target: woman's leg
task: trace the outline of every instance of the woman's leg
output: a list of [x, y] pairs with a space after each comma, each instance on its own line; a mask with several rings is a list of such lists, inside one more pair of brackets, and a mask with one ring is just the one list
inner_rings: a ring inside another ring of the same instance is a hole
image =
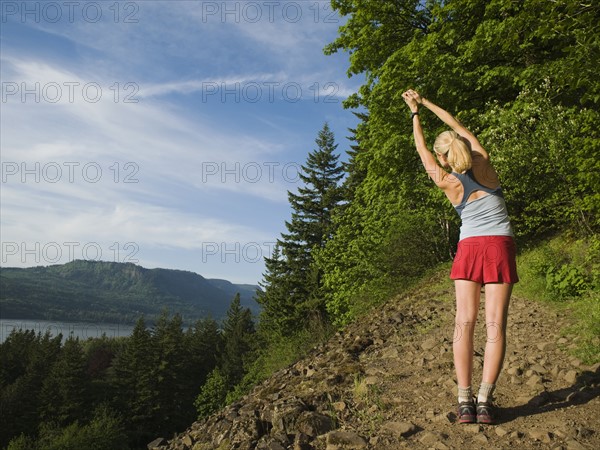
[[455, 332], [453, 345], [454, 361], [458, 385], [462, 388], [470, 387], [473, 367], [473, 335], [479, 309], [481, 288], [481, 284], [468, 280], [455, 280], [456, 304]]
[[506, 329], [509, 304], [513, 285], [505, 283], [485, 284], [485, 305], [486, 327], [487, 340], [485, 350], [482, 383], [495, 384], [497, 380], [503, 364], [506, 348]]

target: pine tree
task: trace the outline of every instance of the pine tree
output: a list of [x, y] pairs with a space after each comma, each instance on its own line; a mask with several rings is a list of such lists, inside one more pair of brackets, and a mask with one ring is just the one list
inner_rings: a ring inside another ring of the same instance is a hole
[[45, 421], [53, 422], [61, 426], [68, 425], [77, 420], [84, 419], [90, 412], [86, 407], [90, 392], [90, 381], [86, 369], [86, 362], [81, 344], [78, 339], [71, 336], [64, 343], [57, 360], [44, 382], [41, 394], [43, 417]]
[[186, 410], [185, 405], [189, 402], [184, 387], [187, 354], [184, 344], [184, 337], [182, 319], [178, 313], [170, 321], [166, 310], [158, 319], [154, 332], [153, 339], [155, 344], [158, 360], [156, 367], [159, 415], [160, 419], [160, 426], [157, 431], [167, 433], [186, 425]]
[[158, 419], [157, 413], [159, 409], [159, 395], [157, 377], [157, 359], [154, 339], [146, 326], [144, 319], [140, 318], [136, 323], [134, 329], [123, 350], [117, 355], [114, 366], [114, 383], [116, 387], [115, 409], [122, 412], [126, 422], [126, 428], [131, 439], [137, 444], [142, 444], [152, 438], [152, 429], [157, 428], [156, 423]]
[[298, 189], [298, 193], [287, 192], [292, 211], [291, 221], [286, 222], [287, 233], [283, 233], [271, 258], [266, 258], [266, 271], [262, 285], [265, 290], [258, 295], [258, 302], [264, 306], [261, 315], [261, 328], [277, 335], [289, 335], [308, 326], [307, 317], [320, 322], [325, 321], [325, 308], [321, 290], [321, 270], [314, 264], [314, 255], [323, 248], [326, 242], [334, 234], [333, 211], [342, 199], [342, 190], [339, 184], [343, 176], [343, 169], [338, 163], [339, 155], [333, 154], [337, 148], [334, 135], [326, 122], [316, 138], [317, 149], [310, 153], [299, 175], [304, 185]]
[[233, 300], [227, 313], [227, 317], [223, 324], [223, 348], [220, 358], [220, 365], [221, 372], [227, 381], [229, 388], [233, 388], [236, 384], [240, 382], [244, 375], [244, 366], [245, 358], [253, 348], [252, 341], [255, 332], [250, 309], [241, 307], [240, 294], [238, 293]]

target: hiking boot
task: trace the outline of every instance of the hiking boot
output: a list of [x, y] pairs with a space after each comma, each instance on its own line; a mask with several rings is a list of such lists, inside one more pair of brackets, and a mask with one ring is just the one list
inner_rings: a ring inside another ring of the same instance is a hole
[[459, 423], [475, 423], [477, 418], [475, 405], [473, 401], [468, 401], [466, 402], [460, 402], [458, 406], [457, 414]]
[[476, 408], [476, 415], [477, 423], [486, 424], [494, 424], [496, 421], [496, 407], [489, 400], [488, 402], [478, 402]]

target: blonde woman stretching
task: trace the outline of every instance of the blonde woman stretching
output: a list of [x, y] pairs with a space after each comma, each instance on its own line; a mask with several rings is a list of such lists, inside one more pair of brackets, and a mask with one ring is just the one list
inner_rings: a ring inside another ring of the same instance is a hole
[[[458, 423], [495, 423], [496, 413], [492, 396], [503, 362], [506, 348], [506, 327], [508, 310], [513, 284], [518, 281], [516, 266], [516, 250], [511, 226], [498, 177], [489, 160], [489, 156], [476, 137], [449, 113], [412, 90], [408, 90], [402, 95], [410, 109], [417, 151], [428, 174], [439, 188], [443, 190], [461, 218], [460, 238], [450, 277], [455, 282], [456, 302], [455, 334], [453, 346], [455, 368], [458, 385]], [[482, 285], [485, 286], [485, 312], [487, 337], [481, 386], [475, 403], [472, 395], [471, 382], [473, 367], [473, 332], [478, 313]], [[453, 130], [441, 133], [435, 141], [434, 148], [439, 164], [427, 148], [418, 113], [419, 106], [425, 106]], [[453, 172], [449, 173], [442, 168], [449, 168]]]

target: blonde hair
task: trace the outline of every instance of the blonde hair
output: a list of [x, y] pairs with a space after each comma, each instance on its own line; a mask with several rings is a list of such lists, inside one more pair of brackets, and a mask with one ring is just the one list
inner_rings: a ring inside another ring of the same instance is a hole
[[449, 164], [453, 170], [459, 173], [462, 173], [470, 169], [472, 165], [472, 160], [470, 148], [461, 136], [454, 131], [444, 131], [436, 139], [434, 143], [434, 151], [439, 154], [446, 155]]

